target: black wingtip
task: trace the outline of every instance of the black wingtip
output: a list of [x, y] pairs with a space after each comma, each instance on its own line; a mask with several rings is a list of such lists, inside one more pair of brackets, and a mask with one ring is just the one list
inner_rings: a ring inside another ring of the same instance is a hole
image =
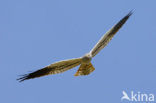
[[129, 17], [134, 13], [134, 9], [133, 9], [126, 15]]
[[25, 80], [29, 79], [28, 76], [28, 74], [23, 74], [25, 75], [20, 75], [21, 77], [17, 79], [16, 80], [20, 82], [24, 81]]
[[45, 67], [39, 70], [33, 72], [27, 73], [29, 74], [20, 75], [21, 77], [17, 79], [20, 83], [21, 82], [27, 80], [36, 78], [47, 75], [51, 70], [53, 68], [49, 69], [48, 65], [47, 67]]

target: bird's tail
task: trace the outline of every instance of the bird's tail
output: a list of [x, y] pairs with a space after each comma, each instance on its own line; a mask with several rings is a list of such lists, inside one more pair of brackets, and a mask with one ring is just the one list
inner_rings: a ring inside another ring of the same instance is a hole
[[74, 76], [88, 75], [89, 74], [95, 70], [95, 69], [91, 63], [87, 64], [81, 64], [78, 70], [75, 74]]

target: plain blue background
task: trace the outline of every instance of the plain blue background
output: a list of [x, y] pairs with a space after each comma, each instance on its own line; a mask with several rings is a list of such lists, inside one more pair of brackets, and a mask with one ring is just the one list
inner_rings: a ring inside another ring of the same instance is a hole
[[[129, 93], [132, 90], [136, 92], [140, 91], [142, 93], [152, 93], [156, 95], [156, 19], [156, 0], [1, 0], [0, 3], [0, 71], [1, 69], [0, 78], [0, 102], [3, 103], [117, 103], [121, 102], [122, 92], [124, 90]], [[96, 70], [88, 76], [76, 77], [73, 76], [78, 68], [78, 67], [61, 74], [46, 76], [41, 78], [25, 81], [21, 83], [15, 80], [19, 77], [18, 75], [24, 74], [41, 68], [54, 62], [61, 60], [79, 57], [90, 51], [105, 32], [109, 29], [123, 17], [132, 9], [134, 9], [134, 13], [131, 17], [113, 39], [106, 48], [103, 49], [98, 55], [93, 58], [92, 62]]]

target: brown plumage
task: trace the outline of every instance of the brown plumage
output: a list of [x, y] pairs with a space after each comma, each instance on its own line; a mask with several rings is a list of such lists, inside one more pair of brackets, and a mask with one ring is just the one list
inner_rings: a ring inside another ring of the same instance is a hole
[[79, 68], [75, 74], [74, 76], [78, 76], [87, 75], [94, 71], [95, 69], [91, 63], [91, 62], [88, 64], [81, 64]]

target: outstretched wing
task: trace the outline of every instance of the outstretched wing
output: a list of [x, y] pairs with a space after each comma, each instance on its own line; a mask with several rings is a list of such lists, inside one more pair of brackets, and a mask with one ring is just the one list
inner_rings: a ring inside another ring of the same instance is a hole
[[23, 75], [21, 78], [17, 79], [18, 80], [21, 82], [22, 81], [35, 78], [47, 75], [61, 73], [70, 69], [79, 65], [80, 65], [81, 61], [81, 58], [78, 58], [74, 59], [66, 60], [58, 62], [57, 62], [41, 69], [34, 72]]
[[130, 12], [123, 18], [114, 26], [107, 32], [104, 34], [104, 35], [95, 46], [90, 52], [91, 56], [93, 57], [102, 49], [106, 46], [116, 33], [123, 25], [128, 19], [132, 14], [132, 12]]

